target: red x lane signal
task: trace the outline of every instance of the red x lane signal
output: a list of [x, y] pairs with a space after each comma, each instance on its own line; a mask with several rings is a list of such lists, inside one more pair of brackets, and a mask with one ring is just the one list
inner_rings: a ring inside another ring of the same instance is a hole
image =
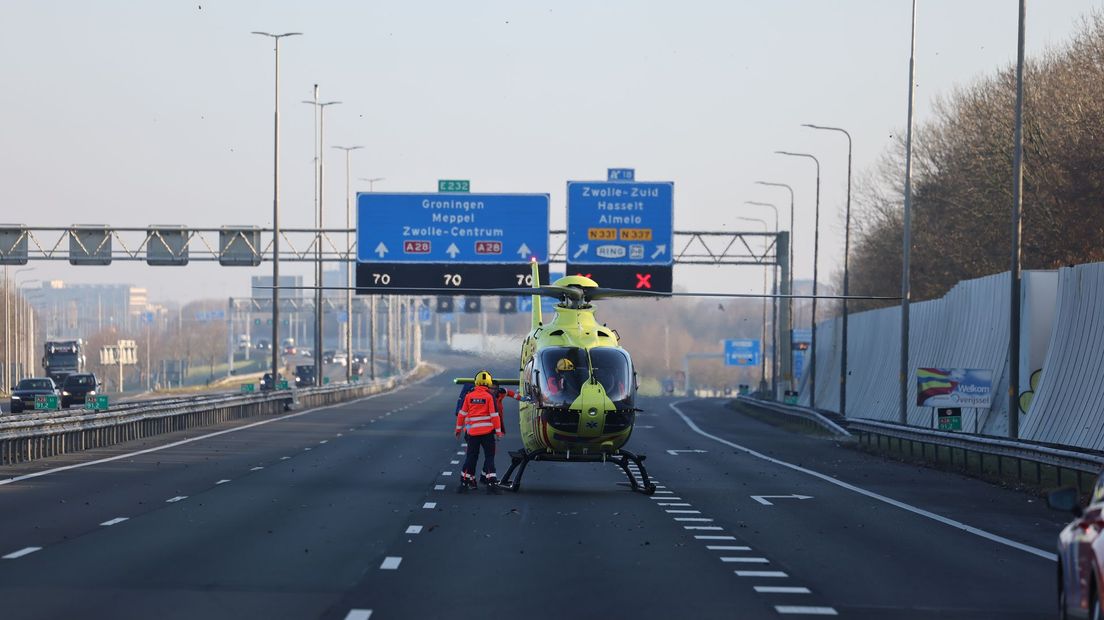
[[635, 273], [637, 281], [635, 288], [638, 289], [652, 289], [651, 280], [652, 274], [648, 273], [648, 274]]

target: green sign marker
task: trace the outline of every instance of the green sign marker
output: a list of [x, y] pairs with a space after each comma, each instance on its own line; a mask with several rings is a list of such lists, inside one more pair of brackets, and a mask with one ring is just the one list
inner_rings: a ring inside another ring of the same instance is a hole
[[37, 410], [55, 410], [59, 408], [59, 398], [55, 395], [36, 395], [35, 398], [34, 408]]
[[289, 389], [289, 382], [286, 380], [280, 380], [282, 381], [278, 381], [276, 386], [278, 390], [285, 390]]
[[453, 192], [466, 193], [470, 192], [470, 180], [454, 180], [444, 179], [438, 181], [438, 192]]
[[109, 397], [106, 395], [86, 395], [84, 406], [85, 410], [98, 411], [106, 411], [109, 407]]
[[255, 384], [250, 383], [240, 385], [241, 392], [246, 393], [251, 393], [255, 392]]

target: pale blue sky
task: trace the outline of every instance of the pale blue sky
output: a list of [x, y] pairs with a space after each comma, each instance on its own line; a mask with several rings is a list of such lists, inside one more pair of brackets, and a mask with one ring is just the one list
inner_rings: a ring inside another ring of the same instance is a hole
[[[749, 229], [731, 216], [755, 215], [743, 200], [767, 200], [786, 207], [786, 193], [752, 185], [757, 178], [789, 182], [798, 190], [797, 277], [811, 276], [812, 163], [770, 155], [777, 148], [816, 153], [822, 160], [822, 275], [840, 263], [846, 154], [843, 137], [799, 128], [803, 122], [843, 126], [854, 135], [856, 172], [873, 162], [906, 120], [909, 0], [664, 2], [292, 2], [160, 1], [68, 2], [4, 0], [0, 8], [0, 171], [0, 221], [40, 226], [95, 222], [127, 227], [169, 223], [196, 226], [271, 224], [271, 165], [272, 45], [250, 30], [305, 32], [282, 43], [283, 160], [283, 226], [312, 224], [312, 111], [298, 101], [310, 98], [312, 84], [320, 83], [323, 98], [344, 101], [327, 112], [327, 144], [365, 144], [354, 156], [354, 177], [386, 177], [376, 190], [433, 191], [437, 178], [468, 178], [474, 191], [551, 193], [553, 227], [562, 227], [566, 180], [601, 178], [609, 166], [635, 167], [640, 180], [674, 180], [677, 229]], [[917, 49], [918, 121], [928, 117], [933, 97], [1012, 61], [1015, 53], [1016, 0], [920, 0]], [[130, 282], [150, 288], [153, 298], [245, 295], [249, 274], [270, 271], [195, 265], [180, 269], [117, 264], [107, 268], [79, 268], [38, 261], [34, 276], [89, 282]], [[1065, 40], [1083, 14], [1104, 6], [1104, 0], [1036, 0], [1028, 3], [1028, 54]], [[762, 277], [751, 267], [720, 277], [715, 269], [677, 270], [675, 283], [699, 290], [757, 291]], [[344, 222], [342, 154], [327, 149], [328, 222]]]

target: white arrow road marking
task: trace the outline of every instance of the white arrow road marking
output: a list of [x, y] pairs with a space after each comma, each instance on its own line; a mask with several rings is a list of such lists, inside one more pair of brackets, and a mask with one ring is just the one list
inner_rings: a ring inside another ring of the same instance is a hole
[[572, 258], [577, 258], [583, 254], [587, 253], [589, 249], [589, 244], [581, 244], [576, 252]]
[[665, 254], [667, 250], [667, 246], [664, 244], [662, 244], [657, 246], [651, 257], [653, 259], [657, 258], [660, 254]]
[[530, 249], [524, 242], [517, 251], [518, 255], [523, 259], [528, 257], [532, 253]]
[[374, 251], [382, 259], [389, 250], [383, 242], [380, 242], [376, 247]]
[[756, 495], [750, 496], [752, 499], [765, 506], [770, 506], [775, 505], [768, 499], [794, 499], [801, 500], [810, 499], [814, 498], [811, 496], [793, 494], [791, 495]]
[[691, 450], [666, 450], [667, 453], [673, 456], [677, 456], [680, 453], [707, 453], [707, 450], [696, 449]]
[[446, 252], [451, 258], [455, 258], [460, 252], [459, 248], [457, 247], [455, 243], [451, 243], [447, 249], [446, 248]]

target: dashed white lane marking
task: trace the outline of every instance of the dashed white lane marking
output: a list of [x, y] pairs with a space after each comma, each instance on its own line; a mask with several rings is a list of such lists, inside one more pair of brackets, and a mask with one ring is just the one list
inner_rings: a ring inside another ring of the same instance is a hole
[[700, 526], [688, 525], [683, 528], [687, 530], [708, 531], [721, 531], [724, 529], [719, 526]]
[[175, 496], [175, 497], [167, 499], [165, 503], [175, 503], [183, 500], [187, 498], [187, 496]]
[[681, 401], [669, 405], [693, 431], [698, 434], [762, 460], [817, 478], [823, 481], [915, 514], [997, 543], [1029, 553], [1038, 557], [1057, 562], [1056, 554], [1021, 543], [937, 514], [932, 512], [842, 481], [822, 473], [774, 458], [706, 432], [696, 425], [678, 406], [689, 401]]
[[[665, 512], [671, 514], [701, 514], [701, 511], [697, 510], [687, 509], [666, 509]], [[664, 505], [663, 503], [659, 505]]]
[[695, 517], [676, 517], [674, 520], [677, 522], [712, 522], [715, 520], [711, 518]]
[[694, 538], [698, 540], [736, 540], [736, 536], [724, 535], [695, 535]]
[[673, 492], [669, 490], [658, 490], [654, 493], [659, 494], [673, 494]]
[[0, 486], [61, 472], [130, 458], [181, 446], [230, 433], [239, 432], [260, 426], [317, 413], [331, 409], [353, 405], [369, 400], [388, 395], [393, 395], [407, 388], [423, 383], [440, 373], [435, 373], [413, 383], [401, 386], [389, 392], [382, 392], [351, 401], [316, 408], [264, 420], [187, 439], [155, 447], [96, 460], [78, 463], [0, 480]]
[[442, 471], [442, 476], [450, 476], [454, 473], [451, 471], [444, 471], [443, 473]]
[[305, 446], [304, 451], [310, 451], [313, 449], [310, 447], [306, 447]]
[[101, 523], [100, 526], [112, 526], [129, 520], [129, 517], [117, 517]]
[[765, 578], [786, 578], [788, 577], [787, 573], [780, 571], [751, 571], [737, 570], [733, 572], [740, 577]]
[[320, 439], [319, 444], [324, 444], [328, 443], [328, 440], [321, 440]]
[[758, 593], [793, 594], [808, 594], [812, 592], [809, 589], [805, 587], [775, 586], [754, 586], [754, 590]]
[[232, 481], [229, 479], [221, 479], [215, 483], [217, 487], [217, 485], [221, 485], [227, 483]]
[[457, 465], [460, 463], [459, 460], [453, 460], [449, 462], [452, 465]]
[[412, 525], [407, 527], [406, 534], [418, 534], [422, 532], [424, 526], [418, 525]]
[[288, 456], [283, 456], [279, 459], [282, 461], [284, 460], [288, 460], [292, 457]]
[[762, 564], [769, 563], [769, 559], [762, 557], [720, 557], [721, 561], [727, 563], [745, 563]]
[[752, 549], [747, 546], [723, 545], [707, 545], [707, 550], [724, 551], [749, 551]]
[[446, 486], [447, 485], [435, 485], [434, 488], [435, 491], [438, 491], [445, 490]]
[[677, 502], [673, 503], [657, 503], [658, 506], [669, 507], [688, 507], [692, 505], [689, 503], [680, 503]]
[[456, 455], [466, 455], [466, 452], [464, 451], [457, 451]]
[[681, 497], [673, 496], [651, 496], [653, 500], [668, 501], [681, 501], [682, 499]]
[[394, 556], [387, 556], [383, 561], [380, 566], [380, 570], [397, 570], [400, 564], [403, 558]]
[[438, 503], [434, 502], [426, 502], [422, 505], [424, 509], [435, 509]]
[[337, 437], [339, 438], [343, 436], [343, 433], [337, 433], [336, 436]]
[[805, 615], [820, 615], [835, 616], [839, 614], [833, 608], [829, 607], [803, 606], [775, 606], [775, 610], [780, 614]]
[[38, 551], [42, 549], [42, 547], [27, 547], [11, 553], [3, 556], [2, 555], [2, 559], [17, 559], [30, 554]]
[[369, 620], [372, 614], [372, 610], [358, 609], [353, 609], [348, 612], [344, 620]]
[[262, 466], [257, 466], [252, 468], [251, 467], [250, 471], [257, 471], [262, 470], [265, 468]]

